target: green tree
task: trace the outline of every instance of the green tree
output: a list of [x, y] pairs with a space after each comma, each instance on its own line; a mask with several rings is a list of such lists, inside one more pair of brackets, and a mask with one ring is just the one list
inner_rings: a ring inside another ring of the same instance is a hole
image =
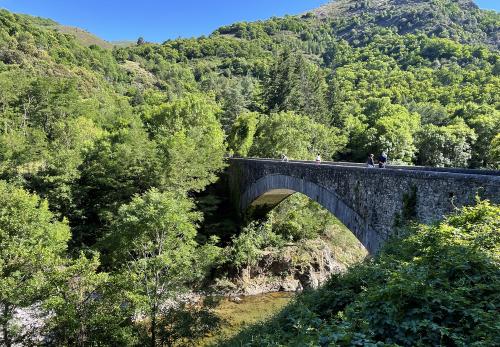
[[118, 276], [114, 277], [107, 273], [100, 270], [99, 256], [96, 254], [89, 258], [82, 254], [76, 260], [68, 260], [64, 266], [59, 267], [50, 275], [51, 279], [50, 297], [43, 302], [43, 307], [49, 314], [44, 328], [46, 336], [50, 336], [55, 344], [65, 346], [112, 345], [129, 346], [134, 346], [138, 344], [137, 330], [133, 322], [133, 311], [131, 305], [127, 303], [124, 293], [128, 285]]
[[81, 166], [81, 176], [75, 188], [77, 198], [77, 207], [71, 215], [72, 222], [76, 224], [74, 242], [78, 245], [92, 245], [102, 237], [102, 228], [109, 225], [113, 220], [120, 206], [130, 201], [134, 194], [140, 194], [155, 186], [160, 186], [163, 182], [160, 162], [156, 145], [153, 141], [150, 141], [146, 132], [140, 125], [132, 125], [128, 128], [120, 129], [114, 133], [100, 139], [87, 154]]
[[272, 224], [268, 222], [262, 223], [253, 222], [244, 228], [237, 236], [233, 237], [232, 244], [230, 251], [230, 255], [231, 265], [237, 268], [241, 273], [243, 279], [249, 279], [251, 268], [257, 264], [261, 258], [264, 252], [264, 249], [268, 247], [274, 247], [283, 245], [284, 241], [281, 237], [272, 231]]
[[141, 196], [135, 196], [130, 204], [121, 207], [112, 233], [109, 237], [113, 240], [113, 253], [116, 258], [124, 261], [126, 265], [122, 271], [125, 280], [131, 284], [128, 293], [129, 299], [135, 304], [139, 312], [147, 318], [151, 346], [162, 346], [169, 340], [169, 336], [161, 335], [165, 330], [161, 326], [169, 308], [166, 300], [174, 299], [187, 288], [188, 284], [192, 283], [201, 277], [217, 255], [215, 248], [209, 246], [200, 249], [195, 241], [197, 224], [201, 218], [200, 214], [193, 211], [194, 205], [192, 201], [177, 193], [169, 192], [162, 193], [157, 190], [153, 189]]
[[[238, 116], [248, 111], [253, 105], [255, 87], [251, 78], [250, 77], [242, 78], [227, 78], [219, 76], [217, 77], [212, 88], [216, 93], [216, 99], [221, 101], [222, 107], [222, 112], [220, 118], [221, 123], [225, 132], [229, 133], [232, 126]], [[205, 79], [203, 84], [204, 86], [206, 81]]]
[[378, 120], [377, 121], [374, 126], [375, 131], [371, 138], [370, 137], [371, 150], [366, 152], [379, 153], [385, 151], [390, 157], [390, 161], [397, 162], [411, 163], [416, 149], [414, 145], [413, 134], [415, 128], [411, 125], [418, 125], [418, 120], [417, 122], [395, 116], [396, 117], [384, 117]]
[[0, 329], [1, 327], [0, 342], [8, 347], [18, 344], [23, 344], [23, 332], [13, 319], [15, 311], [20, 308], [27, 308], [45, 299], [49, 285], [49, 276], [58, 267], [63, 265], [63, 257], [70, 235], [69, 226], [64, 222], [55, 221], [53, 214], [49, 211], [47, 202], [20, 189], [0, 181]]
[[391, 161], [411, 163], [416, 149], [414, 143], [414, 134], [418, 129], [420, 125], [420, 117], [415, 113], [410, 113], [404, 106], [388, 104], [382, 100], [382, 104], [369, 103], [365, 111], [369, 120], [374, 122], [373, 127], [366, 131], [365, 137], [366, 141], [365, 147], [366, 149], [365, 153], [380, 153], [384, 151], [388, 154]]
[[245, 157], [249, 152], [253, 144], [259, 118], [259, 115], [256, 113], [243, 113], [237, 117], [235, 121], [232, 126], [228, 139], [229, 148], [235, 155]]
[[251, 155], [263, 157], [276, 158], [285, 153], [289, 158], [298, 159], [314, 159], [318, 153], [326, 160], [332, 159], [344, 146], [346, 142], [346, 137], [336, 128], [317, 123], [310, 119], [291, 112], [274, 113], [267, 117], [262, 117], [258, 127], [253, 147], [250, 151]]
[[312, 239], [316, 238], [325, 232], [328, 226], [335, 224], [335, 219], [328, 210], [324, 209], [317, 203], [306, 196], [299, 194], [294, 194], [281, 203], [274, 209], [270, 213], [269, 219], [272, 223], [272, 229], [274, 233], [283, 237], [283, 239], [297, 242], [298, 241]]
[[487, 154], [489, 152], [491, 143], [493, 139], [500, 129], [500, 111], [489, 105], [479, 105], [471, 103], [467, 103], [463, 109], [457, 111], [465, 120], [468, 126], [473, 129], [477, 136], [477, 140], [471, 143], [471, 166], [476, 167], [486, 167], [490, 165], [489, 158]]
[[426, 125], [416, 134], [418, 151], [418, 163], [426, 166], [449, 167], [467, 167], [468, 163], [471, 158], [471, 148], [475, 141], [476, 135], [473, 130], [468, 127], [462, 119], [456, 119], [452, 124], [445, 126]]
[[489, 152], [488, 154], [489, 158], [490, 166], [495, 169], [500, 169], [500, 133], [498, 133], [493, 139], [491, 143]]
[[143, 117], [151, 135], [158, 148], [166, 186], [186, 191], [201, 191], [209, 184], [217, 181], [217, 174], [224, 166], [223, 158], [226, 151], [223, 132], [217, 117], [220, 110], [215, 103], [205, 96], [197, 95], [190, 95], [169, 103], [158, 103], [144, 107]]
[[47, 146], [47, 150], [48, 154], [45, 161], [38, 170], [36, 174], [30, 180], [30, 185], [39, 195], [48, 200], [52, 210], [63, 216], [70, 216], [73, 211], [77, 208], [75, 195], [75, 188], [81, 176], [81, 165], [84, 163], [85, 155], [92, 150], [93, 150], [97, 141], [105, 136], [105, 132], [90, 119], [85, 117], [79, 117], [64, 121], [59, 121], [53, 125], [53, 139]]
[[409, 109], [414, 112], [416, 112], [420, 115], [422, 124], [425, 125], [430, 124], [440, 126], [446, 125], [451, 121], [450, 116], [447, 111], [445, 107], [437, 103], [418, 103], [418, 104], [409, 105]]
[[265, 83], [263, 93], [265, 102], [270, 112], [293, 111], [307, 116], [320, 123], [328, 124], [325, 95], [327, 87], [323, 73], [318, 67], [310, 62], [300, 53], [293, 53], [288, 50], [286, 50], [278, 55], [275, 63], [271, 68], [269, 75]]

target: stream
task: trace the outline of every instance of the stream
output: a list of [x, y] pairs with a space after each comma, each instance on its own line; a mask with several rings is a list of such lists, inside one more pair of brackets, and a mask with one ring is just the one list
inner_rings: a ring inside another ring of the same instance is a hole
[[296, 293], [280, 292], [270, 293], [253, 296], [243, 296], [238, 298], [241, 300], [235, 300], [231, 298], [226, 298], [221, 301], [216, 309], [217, 314], [224, 322], [219, 332], [200, 341], [200, 346], [206, 346], [216, 342], [220, 339], [226, 339], [235, 336], [247, 326], [263, 321], [277, 313], [288, 304]]

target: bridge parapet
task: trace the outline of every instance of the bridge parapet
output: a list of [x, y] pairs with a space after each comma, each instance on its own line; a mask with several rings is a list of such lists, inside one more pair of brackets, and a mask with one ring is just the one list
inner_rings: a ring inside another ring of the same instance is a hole
[[319, 165], [315, 163], [298, 161], [284, 162], [273, 160], [249, 159], [231, 159], [228, 171], [232, 198], [242, 213], [251, 207], [270, 210], [288, 196], [296, 192], [303, 193], [319, 203], [343, 222], [356, 236], [371, 253], [375, 253], [399, 225], [410, 219], [426, 223], [437, 221], [457, 207], [475, 204], [476, 195], [500, 204], [500, 175], [498, 171], [491, 171], [456, 169], [441, 169], [410, 167], [367, 168], [362, 164], [340, 163], [323, 163]]

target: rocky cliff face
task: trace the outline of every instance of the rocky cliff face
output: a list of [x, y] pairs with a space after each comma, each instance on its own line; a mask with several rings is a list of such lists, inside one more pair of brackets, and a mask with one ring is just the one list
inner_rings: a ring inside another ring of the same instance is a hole
[[305, 245], [290, 245], [279, 251], [273, 250], [266, 251], [258, 265], [251, 268], [244, 269], [235, 284], [235, 290], [231, 291], [230, 295], [255, 295], [272, 292], [285, 291], [290, 292], [316, 288], [323, 284], [333, 274], [340, 273], [346, 269], [345, 265], [336, 260], [331, 248], [325, 241], [319, 239], [310, 241]]

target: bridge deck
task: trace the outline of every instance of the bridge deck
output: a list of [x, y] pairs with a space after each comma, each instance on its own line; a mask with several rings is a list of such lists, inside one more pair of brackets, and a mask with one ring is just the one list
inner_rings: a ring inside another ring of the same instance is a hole
[[[449, 173], [466, 175], [495, 176], [500, 177], [500, 170], [474, 169], [457, 168], [441, 167], [408, 166], [402, 165], [387, 165], [384, 170], [393, 171], [391, 170], [406, 171], [420, 171], [444, 173]], [[279, 163], [290, 163], [312, 165], [317, 165], [315, 161], [295, 160], [290, 160], [287, 162], [271, 158], [229, 158], [232, 160], [244, 160], [268, 162]], [[340, 162], [326, 161], [322, 161], [320, 165], [323, 166], [347, 167], [371, 170], [372, 169], [367, 167], [366, 163]]]

